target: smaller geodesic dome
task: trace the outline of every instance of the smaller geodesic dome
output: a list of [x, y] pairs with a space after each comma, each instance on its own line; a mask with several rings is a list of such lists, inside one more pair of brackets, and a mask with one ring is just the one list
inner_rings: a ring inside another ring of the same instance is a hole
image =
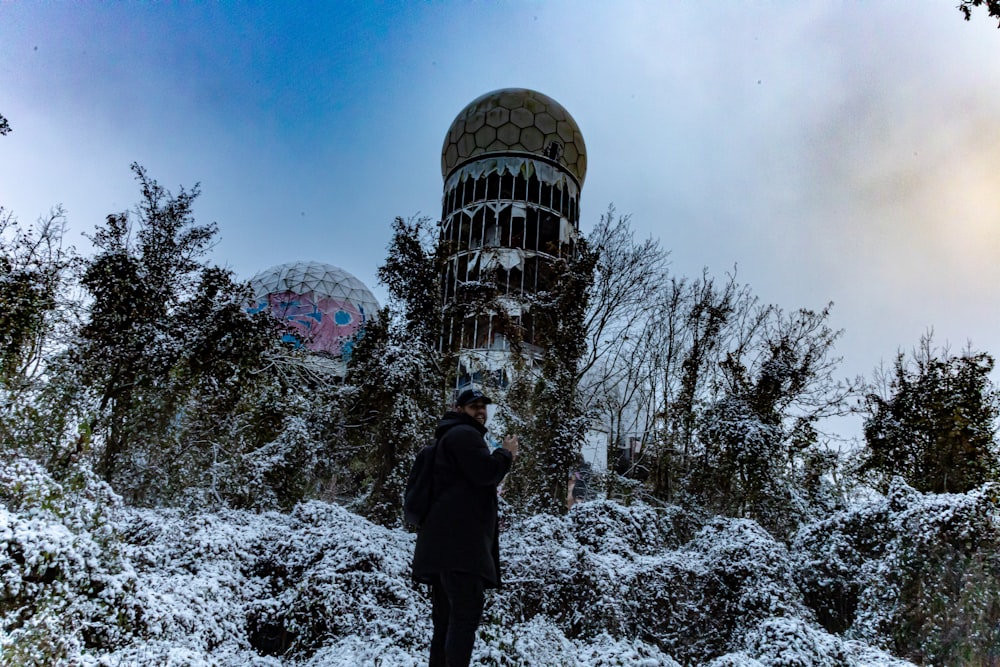
[[273, 266], [255, 275], [250, 281], [255, 300], [249, 312], [268, 310], [287, 327], [282, 339], [318, 353], [346, 359], [367, 322], [375, 316], [379, 308], [378, 302], [364, 283], [342, 268], [327, 263], [308, 261], [298, 261]]

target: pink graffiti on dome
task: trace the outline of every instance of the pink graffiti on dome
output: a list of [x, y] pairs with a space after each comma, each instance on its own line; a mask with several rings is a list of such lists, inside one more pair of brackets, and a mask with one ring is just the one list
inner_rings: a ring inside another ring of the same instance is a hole
[[318, 297], [313, 293], [299, 294], [287, 291], [268, 295], [268, 302], [272, 314], [286, 324], [306, 347], [313, 351], [323, 351], [337, 355], [342, 354], [344, 343], [351, 340], [364, 323], [365, 316], [357, 306], [351, 302], [329, 297]]

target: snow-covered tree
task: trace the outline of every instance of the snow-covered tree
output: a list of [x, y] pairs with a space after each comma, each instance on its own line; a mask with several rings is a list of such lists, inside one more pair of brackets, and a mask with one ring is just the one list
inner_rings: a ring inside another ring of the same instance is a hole
[[611, 442], [620, 442], [630, 435], [645, 432], [650, 426], [650, 418], [654, 411], [655, 393], [649, 390], [655, 381], [652, 360], [649, 354], [652, 325], [659, 312], [655, 305], [669, 280], [666, 271], [668, 254], [655, 239], [636, 240], [629, 216], [620, 216], [610, 207], [587, 237], [589, 247], [596, 257], [594, 279], [588, 291], [588, 305], [583, 326], [587, 345], [579, 366], [580, 390], [588, 406], [609, 431]]
[[581, 364], [587, 349], [587, 332], [585, 324], [597, 255], [582, 238], [573, 256], [550, 260], [553, 279], [548, 285], [528, 297], [533, 315], [535, 342], [545, 350], [542, 360], [531, 372], [520, 373], [508, 395], [509, 407], [519, 422], [522, 446], [517, 464], [505, 483], [505, 492], [517, 508], [530, 512], [561, 513], [565, 508], [567, 477], [582, 447], [592, 415], [580, 390]]
[[438, 346], [441, 328], [440, 248], [430, 220], [396, 218], [386, 260], [378, 269], [379, 280], [389, 291], [390, 301], [373, 324], [369, 325], [355, 350], [346, 382], [351, 388], [347, 435], [349, 441], [358, 453], [356, 463], [363, 467], [358, 477], [368, 489], [364, 504], [365, 514], [384, 525], [398, 525], [406, 476], [416, 453], [431, 437], [442, 409], [445, 381]]
[[88, 412], [84, 430], [94, 451], [97, 471], [131, 502], [148, 503], [177, 502], [269, 508], [286, 507], [315, 492], [327, 476], [331, 435], [340, 420], [328, 378], [318, 377], [302, 359], [304, 353], [282, 348], [274, 321], [267, 313], [248, 314], [249, 288], [237, 282], [231, 272], [208, 264], [205, 257], [213, 242], [217, 226], [197, 224], [192, 211], [199, 187], [172, 194], [153, 180], [140, 165], [132, 165], [143, 196], [135, 211], [110, 215], [91, 237], [98, 252], [86, 261], [81, 281], [91, 298], [77, 341], [70, 347], [63, 363], [80, 391], [75, 399]]
[[829, 308], [817, 313], [803, 309], [787, 315], [777, 308], [768, 308], [756, 331], [741, 347], [731, 348], [720, 365], [723, 378], [722, 395], [700, 415], [697, 431], [697, 455], [692, 459], [684, 490], [708, 508], [730, 516], [751, 517], [780, 537], [788, 535], [805, 516], [804, 492], [796, 483], [806, 452], [815, 450], [819, 443], [815, 423], [823, 417], [844, 413], [851, 386], [832, 377], [839, 360], [831, 355], [838, 334], [827, 326]]
[[967, 351], [955, 357], [933, 347], [931, 336], [927, 334], [909, 361], [901, 354], [896, 357], [891, 376], [870, 386], [865, 403], [866, 420], [864, 426], [866, 444], [859, 470], [884, 490], [894, 476], [899, 475], [910, 485], [923, 492], [965, 492], [1000, 476], [1000, 444], [996, 440], [997, 419], [1000, 414], [1000, 393], [989, 378], [995, 362], [990, 354]]
[[177, 310], [193, 296], [202, 260], [216, 231], [215, 225], [199, 225], [194, 222], [192, 206], [199, 193], [198, 187], [172, 195], [148, 176], [143, 168], [134, 163], [132, 167], [143, 194], [135, 213], [135, 225], [128, 212], [110, 215], [91, 238], [99, 253], [88, 262], [81, 279], [92, 300], [75, 355], [79, 359], [82, 382], [95, 390], [99, 404], [90, 429], [101, 438], [97, 469], [105, 480], [128, 484], [121, 476], [130, 476], [143, 466], [145, 439], [167, 431], [179, 408], [176, 393], [163, 390], [186, 344]]
[[50, 411], [43, 406], [56, 390], [50, 383], [53, 379], [51, 364], [53, 356], [66, 342], [66, 333], [72, 326], [78, 305], [72, 297], [72, 273], [77, 259], [73, 248], [64, 246], [65, 215], [58, 206], [34, 226], [23, 227], [11, 212], [0, 209], [0, 442], [9, 447], [15, 445], [32, 450], [35, 456], [43, 460], [55, 455], [67, 424], [65, 404]]

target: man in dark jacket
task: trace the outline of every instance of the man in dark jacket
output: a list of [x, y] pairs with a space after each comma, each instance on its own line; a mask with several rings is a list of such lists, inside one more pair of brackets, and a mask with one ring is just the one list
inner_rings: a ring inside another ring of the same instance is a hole
[[431, 584], [434, 628], [430, 651], [430, 667], [467, 667], [470, 663], [475, 637], [484, 606], [484, 589], [500, 586], [497, 487], [509, 470], [518, 451], [518, 436], [506, 436], [501, 447], [491, 452], [485, 440], [488, 397], [478, 390], [469, 388], [458, 393], [453, 410], [445, 413], [436, 430], [437, 444], [434, 461], [434, 497], [431, 507], [418, 532], [411, 574], [416, 581]]

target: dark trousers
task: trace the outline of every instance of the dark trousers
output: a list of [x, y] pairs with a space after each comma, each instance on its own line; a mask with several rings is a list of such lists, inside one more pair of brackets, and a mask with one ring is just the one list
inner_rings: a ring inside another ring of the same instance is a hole
[[477, 629], [481, 619], [485, 601], [483, 581], [478, 575], [460, 572], [445, 572], [438, 575], [438, 579], [432, 586], [432, 609], [433, 633], [430, 651], [430, 667], [469, 667]]

